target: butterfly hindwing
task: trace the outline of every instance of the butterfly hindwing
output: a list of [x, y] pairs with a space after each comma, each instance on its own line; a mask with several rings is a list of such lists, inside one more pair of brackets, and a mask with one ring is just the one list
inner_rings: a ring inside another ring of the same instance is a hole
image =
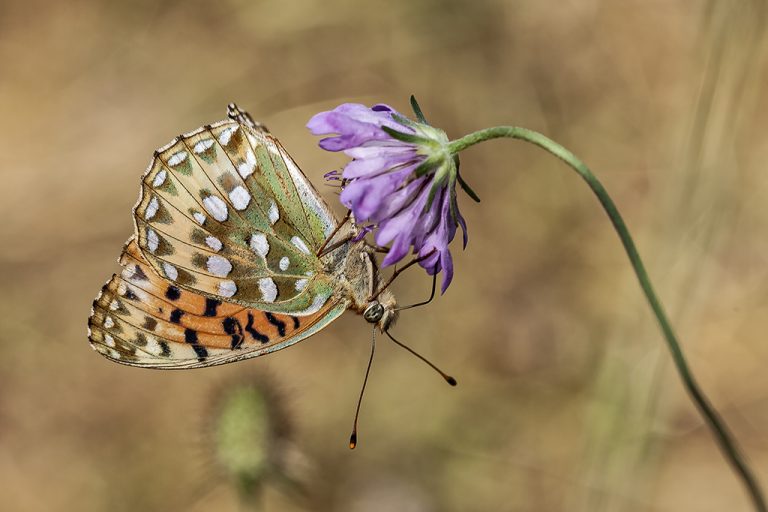
[[158, 368], [190, 368], [216, 365], [270, 353], [302, 340], [318, 331], [343, 313], [346, 308], [345, 302], [329, 303], [313, 314], [301, 317], [246, 308], [191, 292], [158, 275], [143, 256], [135, 241], [131, 240], [126, 246], [120, 260], [123, 270], [106, 284], [93, 305], [93, 311], [89, 321], [89, 338], [93, 347], [108, 358], [129, 365]]
[[335, 283], [316, 254], [337, 223], [327, 206], [278, 141], [265, 131], [231, 120], [204, 127], [179, 137], [157, 152], [143, 180], [141, 197], [134, 210], [138, 245], [152, 268], [159, 274], [181, 288], [213, 298], [278, 313], [309, 315], [319, 310], [335, 291]]

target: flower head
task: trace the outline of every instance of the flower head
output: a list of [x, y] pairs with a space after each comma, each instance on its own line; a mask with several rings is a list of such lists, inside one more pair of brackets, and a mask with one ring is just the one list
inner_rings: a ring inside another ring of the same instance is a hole
[[462, 227], [465, 247], [467, 242], [466, 227], [457, 205], [455, 187], [458, 177], [458, 159], [448, 151], [448, 138], [444, 132], [426, 123], [417, 104], [411, 99], [420, 122], [412, 121], [385, 104], [377, 104], [370, 108], [360, 104], [343, 104], [332, 110], [315, 115], [306, 125], [314, 135], [336, 135], [320, 140], [320, 147], [329, 151], [341, 151], [354, 159], [347, 164], [342, 174], [345, 184], [340, 197], [342, 203], [352, 211], [357, 221], [372, 224], [376, 244], [390, 247], [382, 263], [385, 267], [403, 259], [412, 249], [421, 259], [419, 263], [431, 275], [444, 271], [442, 291], [446, 290], [453, 277], [453, 263], [448, 246], [454, 237], [458, 226]]

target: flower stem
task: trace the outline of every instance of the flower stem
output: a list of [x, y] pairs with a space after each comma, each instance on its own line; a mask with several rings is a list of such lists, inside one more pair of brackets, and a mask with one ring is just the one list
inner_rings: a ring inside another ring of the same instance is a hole
[[689, 395], [711, 430], [726, 459], [742, 481], [751, 499], [755, 509], [760, 512], [768, 512], [762, 490], [730, 430], [699, 387], [691, 372], [673, 329], [655, 292], [630, 233], [615, 204], [603, 186], [586, 165], [568, 150], [540, 133], [520, 127], [500, 126], [474, 132], [449, 143], [448, 149], [453, 155], [477, 143], [496, 138], [510, 138], [523, 140], [538, 146], [562, 160], [581, 176], [597, 197], [611, 221], [625, 249], [646, 298], [658, 321], [678, 372]]

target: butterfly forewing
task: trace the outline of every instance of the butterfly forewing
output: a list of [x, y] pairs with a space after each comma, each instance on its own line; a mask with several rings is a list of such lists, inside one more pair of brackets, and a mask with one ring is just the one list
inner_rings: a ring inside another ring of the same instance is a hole
[[94, 348], [104, 355], [118, 362], [131, 365], [160, 368], [188, 368], [216, 365], [269, 353], [297, 342], [315, 333], [340, 315], [346, 308], [346, 302], [327, 303], [313, 315], [299, 316], [271, 313], [224, 302], [185, 290], [156, 273], [144, 258], [135, 241], [129, 241], [120, 260], [123, 271], [108, 282], [94, 303], [89, 325], [89, 338]]
[[143, 180], [142, 194], [134, 212], [139, 247], [153, 269], [159, 274], [181, 288], [213, 298], [278, 313], [309, 315], [319, 310], [335, 291], [335, 281], [316, 254], [337, 223], [326, 205], [276, 139], [267, 133], [231, 120], [204, 127], [179, 137], [157, 153]]

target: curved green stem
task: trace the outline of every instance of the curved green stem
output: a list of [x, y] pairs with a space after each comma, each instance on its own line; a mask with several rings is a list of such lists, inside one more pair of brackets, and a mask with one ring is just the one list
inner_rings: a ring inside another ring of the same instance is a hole
[[455, 154], [477, 143], [496, 138], [508, 138], [519, 139], [537, 145], [565, 162], [582, 177], [597, 197], [611, 221], [624, 247], [648, 302], [658, 321], [678, 372], [689, 395], [711, 430], [724, 455], [746, 487], [755, 509], [760, 512], [768, 512], [762, 490], [746, 461], [734, 437], [723, 420], [700, 389], [689, 368], [676, 336], [652, 285], [633, 240], [616, 206], [603, 186], [586, 165], [565, 148], [540, 133], [520, 127], [500, 126], [477, 131], [449, 143], [448, 149]]

